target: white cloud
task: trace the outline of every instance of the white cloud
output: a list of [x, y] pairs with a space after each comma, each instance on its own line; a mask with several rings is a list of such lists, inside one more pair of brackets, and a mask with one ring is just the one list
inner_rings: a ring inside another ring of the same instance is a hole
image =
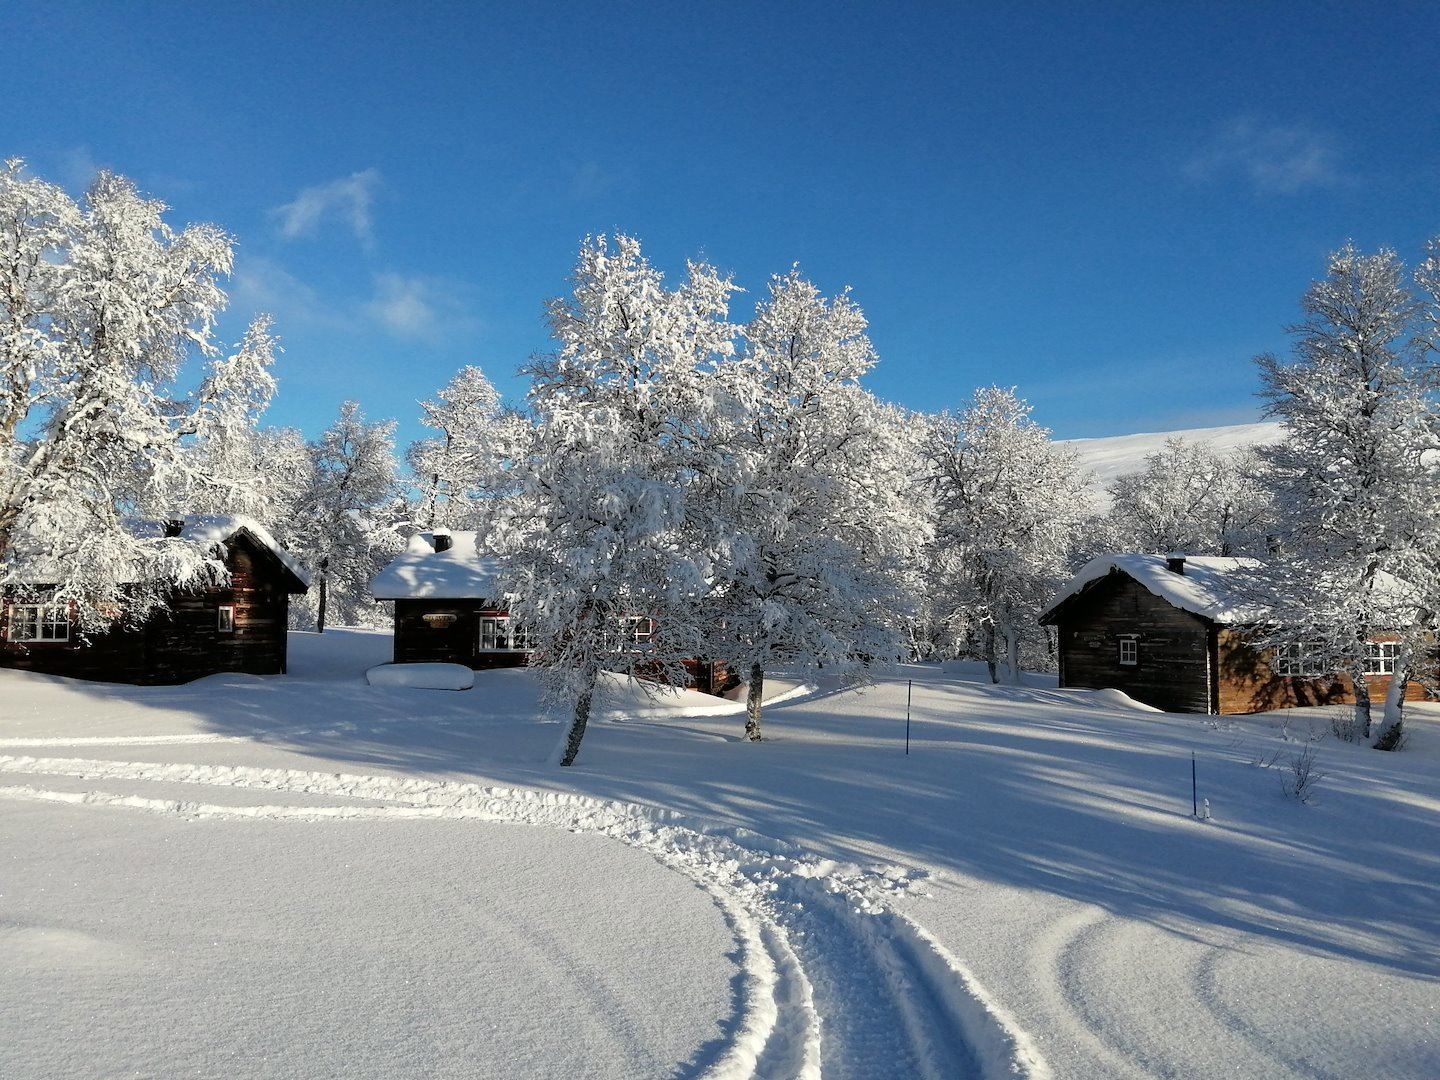
[[435, 344], [476, 336], [482, 325], [471, 309], [476, 289], [471, 285], [431, 276], [410, 276], [389, 272], [374, 274], [372, 294], [368, 298], [348, 297], [329, 299], [274, 260], [263, 256], [242, 255], [237, 261], [230, 285], [232, 310], [248, 317], [263, 311], [275, 316], [282, 336], [287, 326], [319, 328], [336, 335], [372, 333], [377, 329], [398, 340]]
[[89, 147], [81, 145], [62, 152], [59, 156], [59, 177], [62, 184], [73, 193], [82, 193], [86, 191], [102, 167], [96, 161]]
[[1342, 153], [1333, 135], [1299, 124], [1268, 123], [1253, 116], [1241, 116], [1222, 126], [1186, 165], [1185, 172], [1191, 179], [1205, 181], [1238, 176], [1248, 181], [1259, 193], [1291, 195], [1309, 188], [1337, 187], [1349, 182], [1341, 163]]
[[281, 325], [306, 325], [330, 327], [342, 327], [347, 321], [341, 311], [323, 301], [318, 292], [275, 261], [262, 256], [242, 254], [237, 257], [231, 280], [230, 295], [232, 308], [248, 315], [263, 312], [274, 315]]
[[380, 182], [380, 175], [377, 169], [369, 168], [336, 180], [302, 189], [293, 201], [274, 209], [272, 213], [278, 220], [281, 234], [286, 240], [314, 234], [323, 220], [336, 217], [347, 224], [357, 239], [368, 245], [373, 239], [371, 211], [376, 190]]
[[405, 276], [397, 273], [382, 273], [375, 276], [375, 294], [364, 306], [365, 313], [388, 333], [398, 338], [435, 343], [478, 331], [478, 322], [467, 310], [469, 287], [437, 278]]

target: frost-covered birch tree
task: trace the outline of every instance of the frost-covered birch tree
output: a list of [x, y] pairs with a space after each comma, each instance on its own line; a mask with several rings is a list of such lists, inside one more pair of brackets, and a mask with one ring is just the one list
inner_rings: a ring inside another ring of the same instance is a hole
[[506, 465], [517, 435], [515, 426], [524, 420], [502, 407], [499, 393], [480, 368], [466, 365], [432, 400], [420, 402], [425, 426], [437, 433], [410, 445], [406, 458], [414, 478], [417, 496], [413, 517], [421, 527], [474, 527], [506, 484]]
[[370, 580], [403, 547], [398, 528], [398, 483], [394, 444], [394, 422], [367, 422], [356, 402], [344, 402], [336, 420], [310, 448], [310, 469], [292, 521], [279, 534], [310, 572], [312, 588], [306, 604], [312, 603], [316, 629], [323, 633], [334, 608], [348, 624], [371, 621], [374, 606], [367, 593]]
[[765, 676], [774, 667], [824, 668], [853, 679], [898, 658], [913, 603], [904, 578], [908, 554], [923, 540], [925, 522], [909, 498], [904, 415], [871, 396], [858, 381], [876, 362], [863, 313], [846, 292], [829, 300], [796, 270], [775, 278], [744, 333], [744, 351], [718, 366], [716, 382], [724, 397], [709, 439], [716, 453], [696, 476], [714, 556], [706, 629], [710, 655], [731, 661], [748, 682], [745, 736], [759, 742]]
[[513, 616], [525, 628], [550, 699], [570, 714], [558, 761], [567, 767], [576, 760], [605, 670], [679, 685], [685, 678], [682, 662], [702, 650], [696, 608], [707, 586], [710, 568], [694, 541], [692, 482], [697, 442], [708, 406], [707, 374], [716, 359], [732, 350], [733, 330], [726, 320], [732, 283], [707, 265], [690, 263], [686, 279], [669, 289], [632, 237], [588, 238], [579, 253], [570, 295], [548, 303], [548, 320], [559, 349], [531, 361], [529, 402], [534, 415], [534, 445], [513, 464], [513, 489], [491, 532], [491, 546], [507, 559]]
[[1315, 661], [1347, 675], [1353, 684], [1356, 700], [1349, 738], [1369, 741], [1372, 735], [1372, 706], [1366, 675], [1371, 639], [1376, 632], [1399, 631], [1403, 645], [1376, 745], [1395, 746], [1402, 729], [1404, 688], [1433, 623], [1435, 560], [1428, 538], [1434, 535], [1439, 379], [1433, 330], [1436, 310], [1429, 265], [1422, 272], [1420, 293], [1412, 288], [1401, 260], [1390, 250], [1365, 255], [1349, 245], [1330, 256], [1326, 277], [1313, 283], [1303, 298], [1304, 321], [1292, 327], [1293, 356], [1288, 364], [1271, 355], [1258, 356], [1267, 413], [1285, 423], [1287, 439], [1261, 451], [1274, 473], [1282, 555], [1270, 561], [1264, 586], [1275, 601], [1269, 643], [1306, 649]]
[[213, 360], [197, 392], [192, 434], [183, 442], [182, 451], [187, 467], [170, 488], [156, 492], [150, 512], [155, 516], [200, 513], [249, 516], [267, 527], [283, 529], [297, 504], [308, 472], [307, 450], [302, 436], [294, 430], [262, 427], [262, 420], [277, 388], [272, 369], [278, 348], [268, 316], [256, 319], [233, 354]]
[[929, 557], [936, 607], [958, 636], [977, 634], [992, 681], [998, 681], [999, 653], [1003, 650], [1008, 680], [1018, 683], [1022, 646], [1040, 641], [1038, 616], [1057, 584], [1064, 579], [1077, 529], [1089, 512], [1085, 483], [1072, 456], [1051, 442], [1048, 430], [1033, 422], [1030, 406], [1009, 389], [992, 387], [977, 390], [971, 404], [958, 414], [942, 413], [932, 418], [925, 448], [927, 476], [935, 514], [934, 541]]
[[[188, 440], [224, 403], [256, 349], [245, 345], [214, 367], [199, 396], [187, 396], [179, 388], [189, 359], [219, 356], [214, 327], [226, 301], [219, 279], [231, 270], [232, 240], [214, 225], [192, 225], [177, 231], [164, 221], [165, 204], [141, 195], [129, 180], [102, 171], [79, 203], [10, 160], [0, 170], [0, 582], [42, 582], [53, 587], [52, 600], [72, 603], [83, 628], [96, 629], [119, 610], [136, 620], [164, 601], [171, 587], [198, 584], [224, 575], [222, 564], [189, 544], [129, 527], [133, 514], [198, 483], [196, 465], [185, 451]], [[269, 331], [260, 323], [247, 339], [253, 343]]]
[[1221, 556], [1254, 555], [1264, 552], [1273, 517], [1270, 494], [1262, 461], [1252, 448], [1223, 453], [1205, 444], [1171, 438], [1159, 451], [1147, 456], [1141, 472], [1116, 478], [1108, 489], [1112, 501], [1108, 522], [1110, 544], [1117, 550], [1167, 554], [1172, 552]]

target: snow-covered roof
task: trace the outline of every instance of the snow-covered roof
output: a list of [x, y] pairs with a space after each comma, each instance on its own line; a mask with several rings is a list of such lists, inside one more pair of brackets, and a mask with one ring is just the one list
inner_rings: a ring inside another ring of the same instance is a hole
[[1252, 558], [1215, 557], [1184, 557], [1183, 574], [1169, 568], [1167, 556], [1146, 554], [1100, 555], [1091, 560], [1060, 590], [1041, 619], [1049, 619], [1060, 605], [1114, 572], [1128, 575], [1149, 591], [1178, 608], [1216, 623], [1227, 624], [1255, 622], [1263, 616], [1246, 571], [1258, 570], [1262, 563]]
[[[181, 522], [179, 537], [210, 550], [242, 532], [248, 533], [255, 542], [272, 554], [307, 588], [310, 582], [308, 572], [274, 537], [267, 529], [254, 519], [243, 515], [220, 515], [200, 514], [176, 518]], [[138, 537], [155, 538], [166, 535], [165, 521], [146, 520], [132, 524], [129, 530]]]
[[[257, 545], [271, 553], [298, 582], [303, 592], [310, 585], [308, 572], [274, 537], [266, 528], [250, 517], [239, 515], [176, 515], [169, 520], [181, 522], [177, 539], [189, 542], [201, 548], [206, 557], [216, 553], [217, 548], [240, 533], [247, 533]], [[33, 585], [50, 585], [65, 576], [56, 564], [56, 556], [40, 551], [25, 558], [20, 573], [12, 574], [10, 580], [20, 584]], [[126, 519], [123, 526], [132, 536], [142, 540], [159, 540], [171, 535], [166, 519]]]
[[[371, 583], [371, 595], [378, 600], [427, 599], [497, 599], [500, 595], [501, 564], [493, 557], [482, 553], [477, 545], [477, 534], [472, 531], [437, 531], [416, 533], [409, 540], [406, 550], [396, 557]], [[446, 550], [436, 550], [436, 536], [449, 537], [450, 545]]]

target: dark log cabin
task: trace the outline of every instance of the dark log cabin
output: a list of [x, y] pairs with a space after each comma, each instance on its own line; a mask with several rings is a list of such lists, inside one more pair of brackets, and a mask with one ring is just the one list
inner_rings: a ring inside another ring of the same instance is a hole
[[[496, 560], [477, 549], [475, 532], [437, 530], [412, 535], [406, 549], [372, 581], [371, 594], [377, 600], [394, 602], [394, 663], [449, 662], [479, 670], [523, 666], [529, 662], [530, 645], [522, 629], [514, 625], [499, 583], [501, 568]], [[687, 663], [692, 688], [717, 694], [734, 684], [728, 664], [697, 660]], [[629, 647], [644, 649], [654, 628], [651, 619], [638, 616], [623, 620], [617, 632]]]
[[[1243, 572], [1259, 564], [1247, 559], [1142, 555], [1101, 556], [1086, 566], [1041, 617], [1041, 623], [1057, 627], [1060, 686], [1094, 689], [1115, 688], [1144, 703], [1169, 712], [1236, 714], [1307, 705], [1353, 703], [1355, 690], [1346, 676], [1323, 673], [1303, 650], [1291, 648], [1282, 655], [1253, 645], [1255, 614], [1245, 595]], [[1370, 643], [1370, 673], [1367, 678], [1373, 700], [1382, 700], [1388, 691], [1396, 653], [1395, 635], [1376, 634]], [[1414, 680], [1407, 685], [1407, 701], [1425, 697], [1423, 686]]]
[[283, 674], [287, 666], [288, 598], [308, 589], [303, 570], [260, 526], [243, 518], [191, 517], [161, 526], [166, 534], [204, 546], [207, 554], [223, 560], [230, 579], [222, 586], [193, 590], [173, 589], [165, 608], [136, 625], [119, 618], [107, 631], [85, 637], [79, 633], [69, 606], [44, 602], [45, 585], [8, 590], [0, 615], [0, 667], [111, 682], [142, 684], [177, 684], [220, 672], [242, 672], [260, 675]]

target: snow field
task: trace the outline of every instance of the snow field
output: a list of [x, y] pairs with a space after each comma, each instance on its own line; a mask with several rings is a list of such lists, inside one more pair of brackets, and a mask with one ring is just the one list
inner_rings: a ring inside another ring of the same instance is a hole
[[[774, 1077], [799, 1073], [817, 1023], [822, 1075], [919, 1076], [948, 1057], [984, 1057], [988, 1024], [960, 1026], [988, 997], [1033, 1044], [1056, 1076], [1085, 1078], [1193, 1077], [1428, 1080], [1440, 1074], [1440, 860], [1440, 706], [1414, 707], [1410, 748], [1394, 756], [1333, 741], [1326, 709], [1224, 719], [1162, 714], [1109, 694], [1059, 690], [1037, 675], [1018, 688], [988, 686], [981, 665], [916, 666], [856, 693], [823, 686], [768, 711], [766, 744], [746, 744], [737, 714], [626, 714], [632, 703], [615, 696], [593, 725], [577, 768], [560, 771], [544, 764], [559, 722], [545, 715], [532, 677], [523, 671], [483, 673], [470, 693], [368, 688], [362, 674], [389, 650], [383, 634], [293, 635], [291, 677], [273, 680], [219, 677], [176, 689], [107, 687], [0, 672], [1, 787], [155, 799], [157, 813], [43, 804], [56, 813], [182, 822], [179, 806], [279, 805], [302, 821], [211, 817], [192, 822], [329, 833], [323, 814], [392, 811], [411, 816], [356, 818], [355, 829], [494, 831], [496, 822], [446, 818], [445, 801], [506, 791], [504, 812], [552, 822], [516, 835], [617, 828], [671, 849], [664, 827], [680, 825], [702, 836], [683, 851], [739, 910], [726, 936], [733, 990], [723, 1009], [723, 1040], [690, 1061], [688, 1076], [723, 1067]], [[1324, 777], [1316, 802], [1302, 806], [1280, 792], [1286, 762], [1315, 738]], [[925, 871], [894, 871], [869, 912], [827, 879], [891, 864]], [[944, 955], [908, 946], [909, 925], [884, 913], [904, 915], [979, 983], [926, 974]], [[1204, 824], [1190, 819], [1190, 754], [1216, 818]], [[911, 756], [903, 755], [907, 680], [914, 678]], [[45, 758], [85, 776], [24, 771]], [[557, 890], [576, 889], [562, 865], [551, 873]], [[483, 885], [484, 862], [457, 864]], [[961, 996], [943, 1015], [937, 1001], [954, 988]], [[405, 783], [440, 784], [419, 800]], [[744, 850], [709, 847], [711, 832]], [[374, 778], [338, 796], [348, 777]], [[574, 1008], [604, 1009], [581, 992]]]
[[127, 1076], [384, 1077], [696, 1075], [728, 1042], [728, 1017], [734, 1009], [733, 936], [707, 896], [644, 855], [595, 837], [477, 822], [382, 820], [324, 825], [256, 816], [143, 815], [83, 806], [8, 802], [0, 819], [0, 848], [6, 852], [0, 923], [0, 1076], [39, 1080]]
[[[744, 980], [733, 1040], [704, 1075], [717, 1078], [788, 1076], [869, 1075], [884, 1061], [899, 1074], [931, 1077], [1050, 1076], [1032, 1043], [936, 940], [887, 903], [912, 885], [915, 877], [895, 869], [869, 870], [761, 848], [753, 833], [689, 820], [677, 814], [579, 796], [418, 779], [224, 766], [180, 765], [0, 755], [0, 772], [13, 775], [82, 777], [90, 782], [137, 780], [370, 800], [384, 805], [223, 805], [92, 792], [60, 792], [23, 784], [0, 787], [0, 798], [110, 806], [212, 819], [319, 820], [470, 820], [517, 823], [608, 837], [644, 851], [705, 889], [722, 908], [738, 940]], [[822, 1038], [822, 1014], [846, 1017]], [[818, 1010], [811, 972], [823, 982]]]

